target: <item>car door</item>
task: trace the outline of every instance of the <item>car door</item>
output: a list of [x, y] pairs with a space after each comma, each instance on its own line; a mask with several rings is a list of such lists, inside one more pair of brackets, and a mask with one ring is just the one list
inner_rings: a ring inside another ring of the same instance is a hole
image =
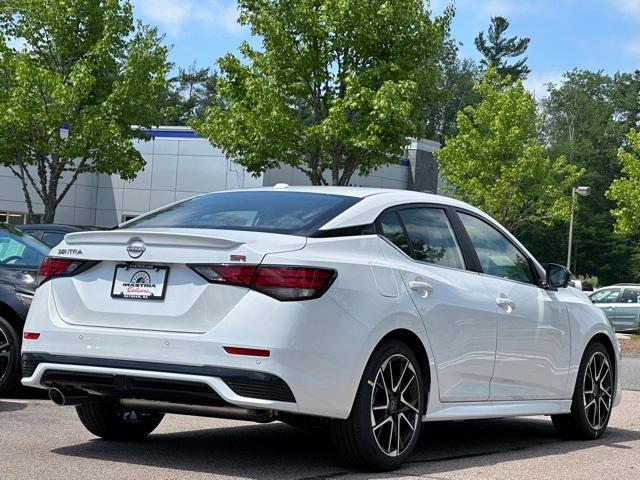
[[489, 295], [478, 273], [467, 270], [467, 260], [455, 235], [447, 213], [447, 209], [439, 206], [417, 206], [388, 211], [379, 218], [378, 230], [388, 242], [383, 244], [383, 252], [387, 258], [393, 261], [425, 325], [436, 367], [440, 402], [485, 401], [489, 398], [489, 389], [494, 363], [497, 321]]
[[616, 329], [623, 331], [633, 331], [638, 332], [640, 328], [639, 320], [640, 314], [640, 288], [626, 286], [623, 290], [616, 306], [615, 305], [614, 324]]
[[620, 329], [617, 323], [617, 319], [616, 314], [618, 303], [622, 290], [621, 286], [601, 289], [590, 295], [590, 300], [603, 311], [616, 330]]
[[498, 323], [495, 365], [490, 388], [490, 400], [555, 399], [563, 398], [569, 370], [571, 348], [568, 312], [558, 293], [541, 288], [537, 276], [527, 255], [506, 235], [486, 220], [474, 214], [459, 211], [458, 215], [473, 245], [482, 270], [482, 277], [493, 298]]

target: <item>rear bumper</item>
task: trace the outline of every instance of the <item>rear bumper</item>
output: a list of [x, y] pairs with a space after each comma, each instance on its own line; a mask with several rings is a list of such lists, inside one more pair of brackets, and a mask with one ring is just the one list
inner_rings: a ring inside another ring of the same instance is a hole
[[[212, 400], [221, 399], [212, 386], [192, 379], [214, 377], [221, 380], [236, 395], [243, 397], [278, 402], [295, 403], [295, 398], [289, 386], [280, 378], [273, 374], [222, 367], [210, 366], [195, 366], [84, 357], [30, 353], [24, 353], [22, 357], [22, 370], [25, 377], [25, 382], [37, 376], [39, 384], [46, 387], [61, 385], [83, 390], [93, 391], [103, 395], [123, 397], [128, 395], [137, 398], [143, 398], [144, 390], [150, 390], [151, 386], [138, 386], [135, 379], [148, 378], [149, 373], [159, 372], [181, 375], [180, 379], [176, 378], [174, 388], [168, 383], [164, 388], [169, 391], [173, 390], [186, 396], [189, 391], [200, 392], [203, 397], [207, 397], [207, 386]], [[105, 372], [73, 369], [69, 371], [69, 367], [109, 369], [109, 373]], [[146, 372], [140, 378], [134, 372]], [[44, 368], [39, 368], [42, 363]]]
[[[252, 409], [264, 409], [344, 419], [349, 415], [357, 387], [370, 353], [368, 342], [376, 341], [369, 325], [362, 324], [329, 294], [307, 302], [281, 302], [256, 292], [248, 292], [236, 306], [204, 333], [67, 324], [51, 298], [50, 285], [54, 280], [39, 287], [30, 310], [26, 330], [40, 333], [39, 339], [22, 342], [22, 353], [32, 355], [55, 355], [42, 360], [22, 382], [28, 386], [47, 388], [41, 381], [43, 373], [48, 370], [59, 370], [112, 375], [135, 375], [140, 377], [205, 383], [230, 404]], [[236, 371], [254, 378], [256, 374], [279, 378], [292, 393], [293, 399], [248, 396], [252, 385], [242, 390], [230, 380]], [[270, 352], [268, 357], [230, 354], [224, 346], [265, 349]], [[183, 314], [173, 320], [177, 325], [186, 318]], [[149, 313], [147, 321], [152, 325], [154, 316]]]
[[277, 376], [267, 373], [212, 366], [194, 366], [72, 356], [25, 353], [22, 357], [24, 379], [21, 380], [24, 385], [39, 388], [56, 387], [93, 396], [117, 399], [138, 399], [211, 406], [226, 406], [230, 405], [261, 409], [297, 412], [298, 408], [291, 390], [287, 384]]

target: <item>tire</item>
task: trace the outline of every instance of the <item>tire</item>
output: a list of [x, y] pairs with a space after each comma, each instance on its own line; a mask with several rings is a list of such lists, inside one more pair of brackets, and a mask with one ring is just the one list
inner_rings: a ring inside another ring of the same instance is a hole
[[[422, 424], [422, 415], [424, 411], [424, 386], [420, 366], [414, 354], [406, 344], [397, 340], [390, 340], [381, 344], [373, 353], [366, 367], [358, 388], [350, 416], [345, 420], [333, 420], [330, 425], [330, 433], [337, 452], [344, 461], [359, 469], [369, 471], [388, 471], [399, 467], [412, 452], [419, 437]], [[399, 423], [401, 427], [399, 436], [396, 430]], [[387, 383], [393, 384], [389, 390]], [[384, 393], [390, 393], [390, 397]]]
[[151, 433], [162, 421], [164, 414], [160, 413], [144, 413], [121, 409], [116, 404], [91, 402], [77, 406], [76, 409], [79, 419], [88, 431], [97, 436], [107, 440], [129, 441], [142, 439]]
[[596, 342], [588, 346], [583, 356], [576, 381], [570, 414], [552, 415], [552, 422], [557, 432], [566, 438], [586, 440], [599, 438], [606, 430], [610, 417], [615, 391], [613, 364], [608, 351], [602, 343]]
[[20, 377], [21, 373], [20, 362], [20, 337], [11, 324], [4, 318], [0, 316], [0, 395], [4, 395], [12, 392], [20, 386]]

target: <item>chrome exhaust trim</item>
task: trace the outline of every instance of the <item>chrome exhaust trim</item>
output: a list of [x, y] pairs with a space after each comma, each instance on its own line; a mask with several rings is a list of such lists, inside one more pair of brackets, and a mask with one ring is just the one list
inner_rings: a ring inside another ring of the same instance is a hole
[[90, 397], [86, 395], [71, 395], [67, 392], [55, 387], [48, 389], [48, 394], [50, 399], [57, 405], [62, 406], [66, 406], [79, 405], [88, 402], [90, 399]]
[[119, 403], [122, 408], [140, 411], [148, 411], [177, 414], [201, 416], [238, 420], [243, 420], [261, 423], [268, 423], [276, 420], [277, 412], [270, 410], [255, 410], [232, 406], [212, 406], [181, 404], [161, 401], [132, 399], [120, 399]]

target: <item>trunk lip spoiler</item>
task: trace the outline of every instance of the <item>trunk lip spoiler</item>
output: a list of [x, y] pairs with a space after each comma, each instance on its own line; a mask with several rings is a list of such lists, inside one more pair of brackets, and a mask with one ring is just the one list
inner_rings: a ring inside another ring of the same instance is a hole
[[173, 232], [163, 232], [143, 230], [112, 230], [110, 231], [97, 231], [75, 232], [65, 235], [65, 242], [70, 245], [88, 244], [93, 245], [126, 245], [135, 241], [142, 241], [144, 244], [152, 246], [164, 246], [215, 247], [225, 249], [231, 249], [247, 243], [243, 241], [233, 240], [221, 237], [215, 237], [203, 235]]

